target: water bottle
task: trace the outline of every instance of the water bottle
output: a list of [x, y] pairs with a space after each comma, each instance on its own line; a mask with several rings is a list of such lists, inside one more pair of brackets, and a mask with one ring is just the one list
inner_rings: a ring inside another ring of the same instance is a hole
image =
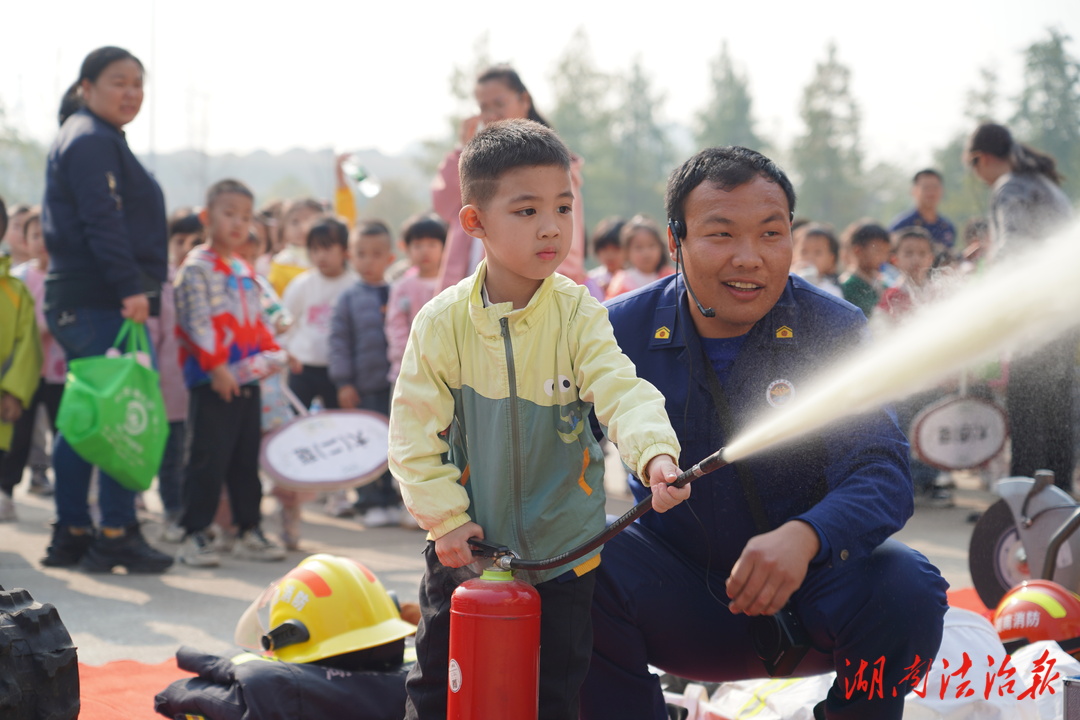
[[342, 172], [356, 184], [357, 189], [364, 197], [373, 198], [381, 191], [381, 182], [363, 166], [359, 154], [353, 153], [342, 162]]
[[324, 405], [321, 396], [316, 396], [312, 401], [309, 410], [309, 414], [315, 414], [322, 411], [324, 409]]

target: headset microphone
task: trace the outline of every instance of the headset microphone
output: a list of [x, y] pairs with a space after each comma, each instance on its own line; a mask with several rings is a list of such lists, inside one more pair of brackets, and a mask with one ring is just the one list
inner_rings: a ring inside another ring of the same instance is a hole
[[711, 318], [715, 317], [715, 311], [713, 307], [705, 308], [698, 299], [689, 282], [685, 270], [685, 264], [682, 259], [682, 246], [681, 242], [684, 227], [682, 222], [674, 219], [669, 219], [669, 227], [675, 242], [677, 254], [676, 262], [678, 266], [682, 265], [682, 277], [683, 283], [693, 300], [702, 316], [707, 318]]

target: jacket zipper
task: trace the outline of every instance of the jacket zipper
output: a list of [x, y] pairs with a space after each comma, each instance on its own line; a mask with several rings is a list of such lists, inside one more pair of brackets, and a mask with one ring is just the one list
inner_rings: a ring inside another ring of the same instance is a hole
[[508, 372], [511, 434], [511, 496], [513, 500], [511, 510], [513, 525], [517, 530], [518, 540], [522, 545], [519, 551], [526, 557], [531, 557], [529, 550], [525, 545], [522, 509], [524, 496], [522, 459], [520, 450], [521, 446], [520, 423], [518, 408], [518, 397], [516, 389], [516, 374], [511, 337], [509, 331], [508, 318], [504, 316], [500, 320], [501, 334], [503, 338]]

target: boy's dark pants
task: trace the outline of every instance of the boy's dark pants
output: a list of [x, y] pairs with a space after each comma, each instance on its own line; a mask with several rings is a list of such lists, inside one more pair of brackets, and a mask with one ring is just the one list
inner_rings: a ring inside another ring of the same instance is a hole
[[[397, 507], [401, 504], [394, 479], [388, 470], [376, 480], [357, 489], [358, 498], [355, 504], [357, 511], [362, 513], [374, 507]], [[359, 409], [372, 411], [389, 416], [390, 406], [390, 389], [385, 390], [361, 393]]]
[[0, 490], [9, 495], [20, 481], [30, 454], [38, 404], [44, 404], [51, 428], [55, 436], [56, 430], [55, 422], [64, 388], [63, 384], [46, 383], [42, 378], [30, 403], [15, 424], [9, 453], [0, 464]]
[[[541, 597], [541, 628], [539, 720], [578, 720], [578, 693], [587, 673], [592, 649], [591, 604], [597, 573], [592, 570], [579, 578], [571, 573], [535, 586]], [[453, 569], [445, 567], [439, 562], [433, 542], [429, 541], [425, 550], [427, 570], [421, 584], [419, 597], [422, 614], [416, 640], [417, 661], [407, 678], [406, 720], [445, 720], [447, 709], [450, 614], [451, 595], [460, 583], [477, 576], [469, 567]], [[500, 674], [500, 667], [484, 668], [495, 675]], [[514, 678], [504, 678], [503, 682], [515, 682]]]
[[188, 421], [189, 425], [186, 475], [183, 485], [184, 511], [181, 524], [188, 533], [202, 531], [210, 525], [216, 512], [224, 485], [227, 489], [235, 523], [241, 533], [259, 526], [262, 492], [258, 469], [261, 432], [261, 398], [258, 384], [242, 386], [239, 395], [226, 402], [208, 385], [197, 386], [190, 391]]
[[336, 385], [330, 380], [328, 368], [323, 366], [317, 366], [303, 365], [300, 373], [290, 373], [288, 379], [289, 389], [296, 395], [298, 400], [306, 407], [310, 407], [315, 397], [320, 396], [324, 409], [335, 409], [339, 408]]

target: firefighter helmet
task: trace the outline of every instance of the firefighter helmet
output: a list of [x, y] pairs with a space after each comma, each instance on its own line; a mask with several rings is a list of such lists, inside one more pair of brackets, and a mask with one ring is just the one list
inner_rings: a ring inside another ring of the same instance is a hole
[[[415, 626], [402, 620], [396, 602], [370, 570], [357, 561], [327, 554], [317, 554], [308, 557], [265, 591], [245, 613], [237, 627], [236, 641], [246, 647], [252, 647], [255, 638], [280, 660], [299, 663], [315, 662], [330, 657], [375, 647], [405, 638], [415, 632]], [[263, 625], [259, 615], [268, 608], [268, 625]]]
[[995, 610], [993, 620], [996, 631], [1003, 642], [1025, 639], [1029, 642], [1048, 640], [1060, 641], [1080, 637], [1080, 597], [1052, 581], [1036, 579], [1023, 582], [1006, 593]]

